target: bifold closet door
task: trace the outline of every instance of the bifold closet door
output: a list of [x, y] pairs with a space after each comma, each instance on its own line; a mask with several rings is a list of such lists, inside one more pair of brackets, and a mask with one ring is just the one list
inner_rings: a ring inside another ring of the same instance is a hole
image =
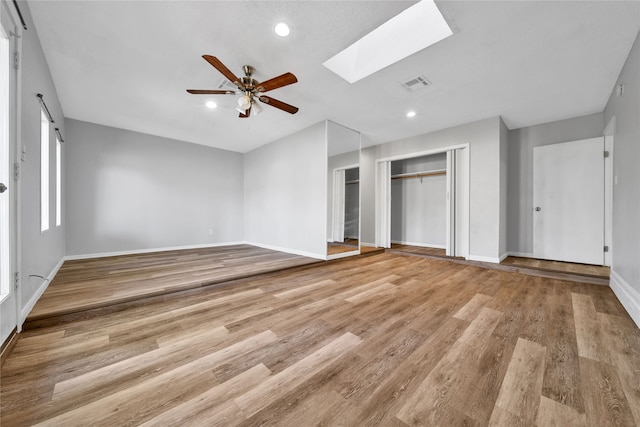
[[375, 182], [376, 190], [376, 198], [375, 227], [376, 231], [375, 240], [376, 247], [391, 248], [391, 223], [390, 219], [391, 215], [391, 161], [383, 161], [377, 163], [376, 178]]

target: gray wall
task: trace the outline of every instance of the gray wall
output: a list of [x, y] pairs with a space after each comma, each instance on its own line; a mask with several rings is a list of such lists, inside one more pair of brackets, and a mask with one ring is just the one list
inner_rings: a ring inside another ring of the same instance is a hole
[[[21, 141], [26, 150], [26, 161], [21, 162], [21, 175], [20, 179], [21, 193], [20, 209], [21, 245], [21, 263], [20, 267], [21, 279], [19, 308], [23, 311], [33, 305], [43, 284], [43, 280], [29, 275], [49, 276], [56, 271], [65, 254], [65, 230], [67, 226], [63, 218], [63, 226], [55, 227], [55, 180], [56, 176], [55, 161], [55, 138], [54, 127], [58, 127], [66, 139], [66, 131], [63, 119], [63, 112], [60, 106], [52, 79], [26, 2], [20, 2], [20, 7], [29, 29], [22, 33], [22, 58], [21, 71], [22, 75], [21, 110]], [[50, 230], [41, 233], [40, 220], [40, 115], [41, 107], [35, 94], [41, 93], [56, 123], [50, 127]], [[63, 150], [63, 170], [68, 165], [65, 146]]]
[[327, 166], [326, 125], [324, 121], [299, 132], [246, 153], [244, 157], [245, 173], [245, 239], [248, 243], [324, 259], [326, 252], [326, 222]]
[[500, 221], [500, 117], [495, 117], [413, 137], [382, 144], [363, 151], [361, 159], [362, 181], [367, 175], [372, 182], [371, 186], [361, 186], [363, 204], [361, 213], [363, 240], [375, 238], [375, 191], [373, 180], [369, 175], [375, 176], [375, 160], [403, 156], [410, 156], [415, 153], [468, 143], [470, 147], [470, 237], [469, 258], [478, 260], [495, 261], [499, 260]]
[[[640, 325], [640, 36], [638, 36], [616, 84], [624, 83], [624, 96], [617, 96], [614, 88], [604, 111], [604, 123], [608, 124], [613, 116], [616, 120], [613, 156], [613, 171], [618, 180], [613, 191], [612, 286], [621, 300], [636, 322]], [[622, 292], [613, 285], [622, 285], [626, 288]]]
[[507, 250], [511, 253], [527, 256], [532, 256], [533, 248], [533, 151], [534, 147], [602, 136], [603, 128], [603, 117], [602, 113], [588, 115], [509, 131], [508, 138], [508, 155], [507, 222]]
[[81, 255], [168, 248], [243, 241], [243, 159], [242, 154], [74, 120], [67, 120], [67, 210], [67, 255]]

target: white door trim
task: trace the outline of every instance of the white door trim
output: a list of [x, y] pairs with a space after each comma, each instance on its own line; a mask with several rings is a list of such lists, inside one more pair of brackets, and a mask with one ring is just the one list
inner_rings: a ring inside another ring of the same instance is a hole
[[[390, 233], [391, 227], [391, 217], [390, 213], [391, 207], [390, 172], [391, 161], [401, 160], [443, 153], [447, 153], [447, 159], [451, 158], [455, 159], [453, 166], [448, 159], [447, 166], [448, 183], [451, 179], [456, 193], [447, 198], [447, 254], [469, 258], [470, 236], [470, 205], [469, 176], [470, 161], [469, 142], [440, 148], [381, 158], [376, 160], [375, 211], [375, 230], [377, 247], [390, 247], [391, 241]], [[382, 171], [380, 164], [387, 164], [385, 170], [387, 170], [386, 187], [383, 188]], [[461, 150], [465, 150], [465, 154], [461, 156], [457, 155]], [[449, 152], [458, 152], [452, 157]], [[451, 241], [452, 237], [456, 241]], [[448, 184], [448, 193], [450, 185]], [[382, 238], [387, 236], [386, 240]]]
[[609, 151], [609, 156], [605, 158], [605, 209], [604, 214], [605, 222], [604, 227], [605, 233], [604, 238], [605, 246], [608, 246], [608, 252], [605, 252], [604, 266], [611, 266], [613, 261], [613, 253], [614, 249], [612, 228], [613, 230], [613, 197], [614, 175], [613, 164], [615, 131], [616, 129], [616, 116], [611, 118], [603, 133], [605, 144], [605, 151]]

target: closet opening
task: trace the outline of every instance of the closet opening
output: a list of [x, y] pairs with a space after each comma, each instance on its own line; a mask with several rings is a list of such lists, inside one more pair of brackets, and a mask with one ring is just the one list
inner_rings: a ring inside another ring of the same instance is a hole
[[376, 247], [392, 248], [392, 245], [402, 245], [414, 248], [425, 248], [419, 252], [430, 255], [451, 256], [469, 258], [469, 151], [468, 144], [459, 146], [402, 156], [378, 160], [376, 170]]
[[436, 154], [393, 161], [391, 163], [391, 245], [405, 245], [436, 249], [433, 254], [445, 255], [447, 235], [447, 185], [446, 152]]

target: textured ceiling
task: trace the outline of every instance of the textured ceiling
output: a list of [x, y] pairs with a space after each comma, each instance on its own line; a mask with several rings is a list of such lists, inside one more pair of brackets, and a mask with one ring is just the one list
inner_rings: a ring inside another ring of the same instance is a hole
[[[454, 35], [351, 85], [324, 67], [321, 63], [415, 2], [393, 1], [229, 1], [48, 1], [28, 1], [65, 117], [241, 152], [245, 152], [326, 119], [362, 132], [370, 145], [500, 115], [510, 129], [602, 111], [640, 27], [640, 1], [588, 1], [504, 1], [436, 2], [453, 29]], [[261, 115], [239, 120], [233, 96], [199, 96], [186, 94], [185, 89], [215, 89], [224, 77], [200, 57], [204, 54], [215, 55], [238, 76], [246, 63], [256, 68], [254, 76], [259, 82], [289, 71], [297, 75], [299, 83], [267, 93], [271, 96], [301, 108], [294, 116], [265, 105]], [[401, 83], [423, 74], [433, 85], [413, 93], [402, 87]], [[291, 36], [279, 39], [271, 29], [281, 19], [291, 26]], [[203, 106], [208, 99], [215, 99], [220, 108], [211, 110]], [[418, 114], [410, 120], [404, 115], [411, 108]]]

